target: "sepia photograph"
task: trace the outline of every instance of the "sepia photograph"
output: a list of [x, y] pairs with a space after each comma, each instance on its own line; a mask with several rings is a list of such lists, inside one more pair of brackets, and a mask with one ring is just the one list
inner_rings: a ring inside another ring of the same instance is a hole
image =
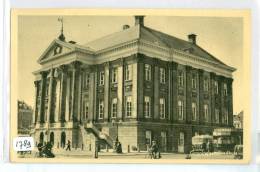
[[62, 10], [23, 10], [13, 9], [11, 21], [11, 122], [10, 150], [11, 162], [34, 162], [103, 163], [247, 163], [250, 158], [250, 112], [251, 75], [250, 66], [250, 10], [244, 10], [98, 10], [88, 9]]

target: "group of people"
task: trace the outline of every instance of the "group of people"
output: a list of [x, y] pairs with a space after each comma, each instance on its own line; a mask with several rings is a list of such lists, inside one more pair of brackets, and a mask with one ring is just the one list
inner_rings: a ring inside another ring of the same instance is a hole
[[[55, 156], [53, 152], [52, 151], [53, 145], [50, 141], [48, 142], [43, 142], [45, 143], [40, 142], [37, 146], [39, 153], [39, 157], [41, 157], [54, 158]], [[65, 150], [67, 151], [71, 151], [71, 144], [70, 140], [68, 140], [66, 146], [67, 146]]]
[[51, 142], [43, 143], [40, 142], [37, 146], [39, 153], [39, 157], [41, 157], [54, 158], [55, 156], [52, 151], [53, 144]]
[[155, 140], [153, 141], [152, 142], [152, 143], [149, 147], [148, 149], [149, 155], [151, 159], [160, 159], [161, 158], [161, 154], [159, 150], [159, 146], [156, 142]]

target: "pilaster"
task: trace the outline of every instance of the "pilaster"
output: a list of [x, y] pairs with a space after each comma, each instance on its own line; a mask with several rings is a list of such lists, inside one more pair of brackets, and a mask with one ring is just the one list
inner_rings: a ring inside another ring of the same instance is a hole
[[105, 64], [104, 73], [105, 77], [104, 86], [104, 120], [107, 121], [108, 121], [109, 117], [110, 109], [109, 111], [110, 107], [110, 100], [109, 102], [110, 98], [110, 63], [108, 62], [106, 63]]

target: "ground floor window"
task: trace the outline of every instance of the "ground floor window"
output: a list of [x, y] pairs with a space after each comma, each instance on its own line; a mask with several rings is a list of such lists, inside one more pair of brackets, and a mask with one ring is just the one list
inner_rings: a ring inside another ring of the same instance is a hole
[[117, 116], [117, 98], [114, 98], [112, 101], [112, 118], [116, 118]]
[[126, 115], [127, 117], [131, 117], [132, 113], [132, 100], [131, 96], [127, 96], [129, 97], [126, 97]]
[[161, 145], [160, 143], [161, 149], [162, 151], [166, 151], [167, 149], [167, 133], [163, 131], [162, 133], [161, 131]]
[[105, 102], [101, 101], [99, 103], [99, 119], [103, 119], [104, 115], [104, 103]]
[[146, 144], [146, 145], [150, 146], [152, 141], [152, 132], [150, 130], [146, 130], [145, 132]]

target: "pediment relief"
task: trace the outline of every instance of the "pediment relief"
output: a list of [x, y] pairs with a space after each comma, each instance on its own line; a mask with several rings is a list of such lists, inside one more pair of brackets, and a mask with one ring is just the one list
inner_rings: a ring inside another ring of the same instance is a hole
[[59, 55], [65, 54], [73, 50], [74, 49], [73, 45], [69, 45], [70, 43], [63, 42], [58, 40], [54, 40], [45, 51], [41, 56], [38, 61], [40, 63], [47, 60], [47, 59], [51, 59], [56, 57], [57, 56], [61, 56]]

